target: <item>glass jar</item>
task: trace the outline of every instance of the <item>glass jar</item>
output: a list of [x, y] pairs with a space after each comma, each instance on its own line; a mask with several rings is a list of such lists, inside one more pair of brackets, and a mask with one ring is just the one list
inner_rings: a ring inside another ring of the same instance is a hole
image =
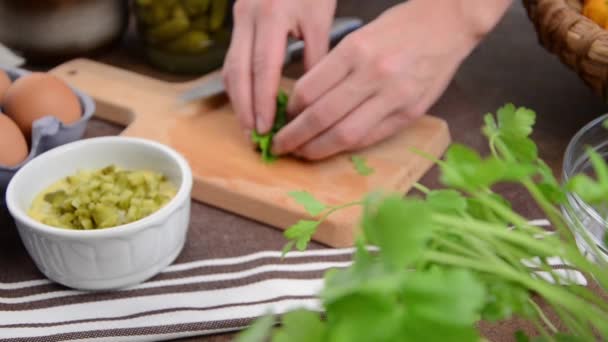
[[[587, 203], [574, 193], [567, 193], [567, 201], [562, 206], [562, 211], [576, 239], [579, 249], [592, 260], [603, 259], [608, 260], [608, 204], [594, 205]], [[592, 147], [604, 160], [608, 160], [608, 131], [603, 124], [608, 118], [608, 114], [605, 114], [588, 123], [577, 132], [569, 143], [564, 154], [562, 175], [564, 184], [577, 174], [585, 174], [593, 178], [596, 177], [592, 164], [585, 150]]]
[[230, 42], [232, 25], [232, 7], [235, 0], [134, 0], [133, 5], [137, 26], [138, 35], [144, 46], [146, 57], [151, 64], [163, 70], [176, 73], [207, 73], [221, 67]]

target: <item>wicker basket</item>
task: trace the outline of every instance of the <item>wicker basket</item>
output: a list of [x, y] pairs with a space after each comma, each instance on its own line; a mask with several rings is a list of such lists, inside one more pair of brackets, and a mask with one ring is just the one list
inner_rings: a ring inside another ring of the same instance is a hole
[[580, 77], [597, 95], [602, 97], [604, 101], [608, 100], [608, 31], [586, 17], [582, 15], [583, 0], [522, 0], [529, 16], [535, 27], [539, 41], [544, 48], [559, 57], [561, 61], [575, 71]]

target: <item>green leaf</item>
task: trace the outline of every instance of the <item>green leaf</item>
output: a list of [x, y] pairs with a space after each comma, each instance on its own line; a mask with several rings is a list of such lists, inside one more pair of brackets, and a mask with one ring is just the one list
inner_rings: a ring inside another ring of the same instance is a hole
[[467, 189], [471, 189], [488, 188], [500, 181], [506, 181], [517, 182], [535, 173], [536, 169], [534, 166], [528, 164], [502, 161], [493, 156], [483, 160], [476, 152], [469, 148], [459, 144], [455, 144], [450, 147], [446, 153], [445, 162], [440, 165], [442, 172], [440, 178], [443, 184], [456, 188]]
[[484, 116], [484, 126], [482, 127], [482, 131], [487, 138], [491, 138], [491, 137], [499, 134], [499, 130], [493, 115], [489, 113]]
[[404, 301], [408, 304], [407, 308], [408, 312], [417, 317], [436, 322], [437, 326], [449, 325], [471, 326], [480, 319], [480, 311], [483, 307], [486, 295], [485, 289], [480, 280], [475, 277], [473, 273], [467, 270], [459, 269], [452, 270], [439, 267], [434, 267], [424, 271], [420, 270], [410, 273], [410, 277], [406, 281], [403, 290]]
[[516, 315], [523, 318], [527, 318], [534, 317], [535, 311], [529, 302], [530, 295], [529, 291], [521, 286], [492, 275], [486, 275], [480, 278], [486, 283], [487, 294], [484, 307], [482, 311], [482, 319], [490, 321], [497, 321], [511, 318]]
[[391, 272], [374, 256], [366, 249], [362, 239], [358, 238], [356, 242], [356, 250], [352, 266], [345, 269], [333, 269], [325, 273], [325, 285], [321, 295], [324, 304], [329, 305], [334, 302], [352, 294], [358, 292], [383, 293], [387, 294], [392, 293], [396, 293], [400, 288], [404, 278], [402, 273], [398, 272]]
[[272, 134], [267, 134], [261, 135], [254, 130], [252, 133], [252, 141], [257, 144], [259, 149], [261, 153], [262, 159], [265, 162], [269, 163], [274, 161], [278, 158], [271, 153], [272, 141]]
[[326, 209], [326, 205], [314, 198], [314, 196], [307, 192], [303, 191], [291, 191], [288, 195], [294, 199], [298, 203], [303, 206], [308, 213], [313, 217], [318, 215], [322, 213]]
[[431, 221], [431, 210], [429, 205], [422, 201], [411, 199], [403, 199], [396, 195], [385, 198], [379, 203], [377, 208], [368, 208], [364, 211], [363, 228], [367, 241], [380, 247], [380, 255], [386, 265], [400, 269], [420, 258], [427, 242], [431, 235], [433, 228]]
[[530, 341], [529, 338], [524, 331], [520, 330], [517, 330], [514, 335], [516, 342], [528, 342]]
[[473, 324], [479, 319], [479, 313], [485, 297], [484, 288], [480, 281], [476, 279], [470, 271], [456, 269], [452, 270], [441, 267], [434, 267], [430, 269], [413, 271], [404, 285], [402, 292], [402, 300], [406, 303], [404, 319], [402, 325], [407, 337], [406, 341], [433, 341], [442, 342], [479, 341], [478, 333]]
[[520, 107], [516, 108], [513, 104], [509, 103], [501, 107], [497, 112], [498, 126], [503, 137], [519, 138], [523, 137], [527, 137], [532, 133], [536, 115], [534, 111], [524, 107]]
[[326, 328], [321, 320], [318, 313], [302, 309], [298, 309], [284, 314], [282, 320], [282, 327], [275, 332], [272, 341], [275, 342], [316, 342], [325, 340]]
[[535, 162], [538, 158], [538, 150], [536, 145], [530, 138], [524, 137], [502, 136], [500, 137], [510, 151], [512, 155], [520, 161], [525, 162]]
[[365, 176], [371, 175], [374, 171], [374, 169], [368, 166], [365, 159], [361, 156], [357, 155], [352, 155], [351, 159], [358, 174]]
[[453, 214], [461, 214], [465, 212], [467, 208], [467, 202], [466, 198], [462, 196], [459, 191], [454, 190], [447, 189], [443, 190], [434, 190], [429, 192], [426, 197], [428, 203], [433, 210], [444, 213]]
[[282, 250], [281, 258], [282, 257], [283, 259], [288, 252], [292, 250], [295, 244], [295, 242], [293, 239], [292, 241], [288, 241], [284, 246]]
[[552, 170], [546, 163], [541, 160], [537, 160], [538, 168], [538, 173], [540, 174], [541, 178], [540, 182], [537, 185], [539, 189], [542, 193], [551, 203], [556, 204], [563, 204], [566, 200], [566, 194], [564, 190], [555, 177]]
[[373, 259], [366, 267], [361, 265], [345, 269], [333, 269], [327, 272], [325, 276], [325, 287], [321, 294], [321, 298], [326, 306], [330, 305], [335, 302], [357, 293], [379, 293], [387, 295], [393, 293], [397, 293], [404, 280], [404, 274], [399, 272], [393, 272], [387, 269], [383, 263]]
[[301, 220], [295, 224], [290, 227], [284, 232], [284, 236], [289, 240], [294, 240], [297, 249], [301, 251], [306, 249], [307, 245], [310, 241], [316, 230], [319, 224], [319, 221]]
[[569, 190], [574, 192], [583, 199], [586, 203], [596, 203], [604, 201], [607, 199], [607, 192], [605, 188], [595, 182], [588, 176], [584, 174], [577, 174], [568, 181], [567, 187]]
[[594, 171], [597, 176], [597, 180], [600, 185], [604, 187], [608, 185], [608, 167], [606, 166], [606, 162], [603, 157], [598, 154], [595, 150], [591, 148], [586, 148], [586, 152], [593, 166]]
[[334, 342], [342, 342], [395, 341], [404, 340], [403, 329], [399, 323], [402, 319], [403, 312], [403, 308], [396, 303], [391, 297], [385, 294], [377, 292], [378, 293], [355, 293], [334, 302], [327, 306], [327, 318], [329, 330], [328, 340]]
[[276, 156], [271, 153], [273, 139], [274, 135], [288, 123], [287, 109], [288, 95], [283, 91], [279, 89], [276, 102], [276, 109], [273, 126], [269, 132], [265, 134], [260, 134], [255, 130], [253, 130], [251, 139], [258, 147], [261, 153], [262, 159], [264, 162], [269, 163], [273, 162], [278, 159]]
[[274, 316], [270, 315], [266, 315], [258, 319], [248, 328], [240, 333], [236, 338], [236, 342], [256, 342], [265, 341], [270, 335], [271, 330], [275, 324], [275, 320]]

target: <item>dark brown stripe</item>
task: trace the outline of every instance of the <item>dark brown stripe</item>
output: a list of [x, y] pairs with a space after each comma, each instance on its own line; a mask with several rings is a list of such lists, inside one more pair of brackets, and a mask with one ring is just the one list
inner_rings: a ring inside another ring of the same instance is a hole
[[158, 326], [101, 330], [95, 330], [66, 333], [36, 337], [19, 338], [0, 340], [7, 342], [53, 342], [80, 339], [90, 339], [106, 337], [127, 336], [162, 335], [177, 333], [191, 332], [200, 334], [206, 331], [214, 332], [213, 331], [229, 329], [239, 330], [248, 326], [257, 318], [240, 318], [220, 321], [204, 322]]
[[[280, 258], [270, 257], [233, 265], [219, 265], [200, 267], [181, 271], [161, 273], [147, 281], [155, 281], [173, 279], [205, 275], [230, 273], [244, 271], [254, 268], [266, 265], [292, 265], [321, 262], [345, 262], [353, 260], [351, 254], [331, 256], [300, 257], [288, 258], [281, 260]], [[13, 298], [59, 291], [72, 290], [70, 288], [54, 283], [24, 288], [7, 290], [0, 290], [0, 298]]]
[[164, 313], [184, 311], [207, 311], [226, 308], [270, 303], [285, 300], [297, 300], [314, 299], [314, 296], [282, 296], [265, 300], [230, 304], [219, 305], [207, 307], [181, 307], [148, 311], [141, 312], [136, 314], [127, 315], [112, 317], [66, 321], [62, 321], [49, 323], [39, 323], [0, 325], [0, 329], [17, 328], [41, 328], [55, 326], [92, 322], [117, 321]]
[[0, 310], [5, 311], [19, 311], [30, 310], [81, 303], [105, 301], [135, 297], [162, 294], [177, 293], [223, 289], [247, 285], [266, 280], [275, 279], [318, 279], [323, 277], [325, 270], [318, 271], [298, 272], [269, 272], [258, 274], [248, 277], [231, 280], [208, 282], [203, 282], [190, 284], [166, 286], [154, 288], [130, 290], [117, 292], [99, 293], [90, 293], [43, 300], [16, 304], [0, 304]]

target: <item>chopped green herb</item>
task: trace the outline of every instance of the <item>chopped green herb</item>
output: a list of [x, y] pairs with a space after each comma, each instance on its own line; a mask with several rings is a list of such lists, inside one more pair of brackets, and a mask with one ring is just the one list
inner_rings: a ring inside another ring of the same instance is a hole
[[287, 111], [288, 96], [284, 91], [280, 90], [279, 91], [276, 102], [276, 111], [273, 126], [269, 132], [265, 134], [260, 134], [255, 130], [252, 131], [252, 140], [257, 146], [261, 153], [262, 159], [265, 162], [270, 163], [276, 160], [277, 156], [273, 155], [271, 151], [274, 135], [287, 124], [288, 120]]
[[361, 156], [357, 155], [353, 155], [352, 157], [351, 155], [351, 160], [354, 165], [356, 171], [361, 175], [366, 176], [371, 175], [374, 171], [374, 169], [368, 166], [365, 159]]
[[289, 196], [293, 198], [296, 202], [303, 206], [308, 213], [313, 217], [318, 215], [324, 211], [327, 208], [325, 204], [322, 203], [315, 198], [309, 193], [304, 191], [294, 191], [289, 193]]

